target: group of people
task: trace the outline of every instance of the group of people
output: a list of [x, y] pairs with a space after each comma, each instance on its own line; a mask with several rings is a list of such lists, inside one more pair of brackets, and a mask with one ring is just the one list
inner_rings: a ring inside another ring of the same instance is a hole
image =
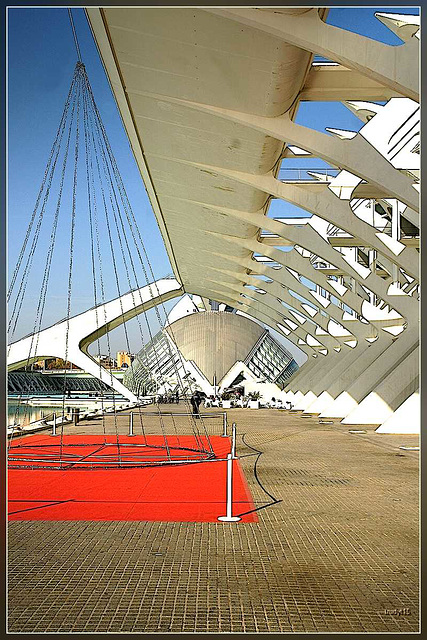
[[220, 405], [220, 398], [218, 395], [214, 396], [215, 395], [210, 395], [210, 396], [206, 398], [206, 401], [205, 406], [208, 407], [219, 407]]
[[160, 404], [179, 404], [179, 392], [177, 391], [174, 393], [170, 392], [170, 393], [163, 395], [159, 395], [158, 398], [157, 402]]
[[[207, 395], [197, 389], [191, 396], [190, 401], [192, 408], [193, 415], [200, 418], [200, 406], [206, 396]], [[158, 404], [179, 404], [179, 399], [180, 401], [178, 390], [174, 393], [171, 392], [163, 395], [159, 395], [157, 399]]]
[[[220, 406], [220, 397], [211, 395], [209, 398], [203, 391], [196, 390], [191, 396], [190, 401], [192, 408], [192, 412], [198, 419], [200, 416], [200, 406], [204, 400], [205, 402], [205, 406], [210, 407]], [[170, 393], [163, 395], [159, 395], [157, 402], [160, 404], [179, 404], [179, 394], [177, 390], [175, 393], [170, 392]], [[285, 401], [282, 405], [282, 400], [272, 397], [271, 402], [267, 402], [266, 406], [271, 407], [291, 409], [294, 406], [289, 401]], [[237, 393], [233, 399], [237, 406], [246, 406], [248, 400]]]

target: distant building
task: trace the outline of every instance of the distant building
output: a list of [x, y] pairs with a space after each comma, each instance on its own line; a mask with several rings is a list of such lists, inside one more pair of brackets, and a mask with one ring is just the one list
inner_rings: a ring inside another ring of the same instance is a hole
[[169, 314], [167, 325], [137, 355], [131, 367], [124, 374], [123, 383], [137, 395], [188, 390], [199, 388], [208, 395], [213, 395], [229, 387], [262, 384], [276, 384], [278, 392], [287, 380], [297, 371], [298, 366], [293, 357], [282, 344], [277, 341], [265, 327], [228, 306], [211, 301], [211, 310], [204, 310], [197, 296], [185, 295], [173, 308]]
[[48, 358], [36, 361], [32, 366], [31, 364], [28, 368], [24, 367], [22, 369], [41, 370], [81, 370], [78, 366], [68, 361], [66, 361], [61, 358]]
[[117, 368], [125, 368], [130, 366], [135, 356], [125, 351], [118, 351], [117, 354]]
[[111, 356], [101, 354], [97, 354], [99, 355], [94, 356], [95, 361], [99, 363], [102, 367], [108, 369], [112, 369], [117, 367], [117, 363], [115, 359], [110, 357]]

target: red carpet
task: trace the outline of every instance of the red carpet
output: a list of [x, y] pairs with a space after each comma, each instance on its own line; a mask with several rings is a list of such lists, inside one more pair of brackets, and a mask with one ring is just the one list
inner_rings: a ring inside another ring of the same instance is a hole
[[[133, 468], [47, 470], [43, 469], [8, 469], [9, 520], [87, 520], [216, 522], [218, 517], [226, 513], [226, 462], [220, 460], [173, 466]], [[117, 452], [116, 447], [102, 447], [103, 436], [64, 436], [65, 444], [80, 443], [79, 447], [64, 446], [63, 453], [81, 456], [85, 461], [116, 458]], [[21, 445], [25, 443], [25, 451], [33, 457], [48, 459], [50, 454], [54, 453], [60, 438], [40, 434], [14, 441], [10, 453], [17, 457]], [[254, 509], [252, 498], [241, 468], [237, 460], [233, 464], [233, 515], [241, 515]], [[211, 444], [217, 457], [225, 458], [230, 449], [230, 439], [211, 436]], [[121, 448], [121, 461], [135, 461], [142, 450], [135, 446]], [[194, 438], [182, 435], [179, 439], [179, 447], [194, 447]], [[129, 438], [120, 436], [120, 442], [135, 445], [144, 441], [141, 435]], [[175, 457], [182, 455], [186, 458], [197, 458], [200, 454], [185, 450], [174, 450]], [[162, 456], [162, 451], [154, 446], [143, 450], [150, 456]], [[257, 522], [257, 516], [254, 512], [242, 516], [241, 522]], [[158, 445], [162, 438], [158, 436], [147, 436], [149, 444]], [[48, 445], [30, 450], [27, 445]], [[168, 436], [168, 445], [173, 446], [173, 438]], [[109, 436], [110, 443], [115, 441], [114, 437]], [[96, 450], [96, 457], [89, 456]]]

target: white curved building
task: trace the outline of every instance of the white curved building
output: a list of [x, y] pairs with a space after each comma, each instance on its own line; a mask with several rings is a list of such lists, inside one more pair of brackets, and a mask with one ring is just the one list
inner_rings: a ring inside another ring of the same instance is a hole
[[[175, 275], [185, 292], [225, 303], [280, 331], [307, 355], [307, 361], [288, 384], [287, 396], [300, 410], [344, 420], [346, 424], [377, 423], [380, 431], [415, 432], [419, 430], [418, 386], [419, 294], [419, 16], [386, 13], [376, 16], [402, 39], [402, 45], [391, 46], [325, 23], [328, 9], [312, 7], [276, 8], [109, 8], [87, 8], [88, 17], [159, 225]], [[354, 132], [335, 129], [333, 121], [325, 133], [294, 123], [301, 101], [342, 101], [360, 118], [360, 129]], [[301, 171], [286, 177], [287, 158], [319, 158], [330, 166], [329, 171]], [[272, 199], [279, 199], [307, 211], [307, 217], [295, 219], [290, 212], [277, 219], [268, 214]]]
[[281, 344], [260, 324], [224, 305], [219, 306], [212, 301], [207, 309], [199, 297], [186, 295], [174, 307], [169, 315], [167, 325], [139, 353], [124, 377], [124, 384], [134, 393], [139, 396], [151, 393], [180, 392], [201, 388], [209, 397], [237, 384], [264, 392], [266, 388], [276, 396], [280, 395], [284, 386], [298, 368], [292, 354]]

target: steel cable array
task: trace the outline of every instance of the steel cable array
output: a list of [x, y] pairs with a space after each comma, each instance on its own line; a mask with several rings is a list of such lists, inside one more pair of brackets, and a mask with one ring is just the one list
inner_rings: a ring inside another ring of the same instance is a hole
[[[70, 215], [64, 222], [69, 225], [69, 236], [65, 330], [65, 365], [63, 377], [62, 414], [58, 460], [69, 467], [69, 456], [65, 454], [66, 441], [64, 433], [70, 322], [75, 281], [77, 225], [81, 220], [79, 197], [80, 166], [84, 166], [87, 200], [88, 239], [90, 244], [90, 264], [96, 320], [97, 343], [100, 354], [100, 307], [104, 307], [104, 326], [107, 322], [105, 304], [107, 300], [101, 243], [100, 210], [103, 214], [109, 253], [117, 295], [119, 300], [127, 352], [131, 352], [122, 299], [123, 291], [120, 281], [119, 264], [123, 265], [126, 282], [135, 307], [143, 304], [137, 270], [141, 269], [152, 296], [155, 288], [166, 313], [154, 276], [153, 270], [115, 158], [91, 88], [84, 64], [79, 60], [76, 65], [69, 91], [38, 195], [11, 280], [8, 298], [11, 302], [13, 289], [18, 285], [9, 322], [10, 338], [14, 336], [22, 310], [37, 249], [43, 236], [42, 227], [53, 185], [56, 167], [61, 165], [58, 190], [44, 265], [44, 270], [26, 365], [27, 369], [37, 353], [39, 334], [42, 329], [55, 250], [58, 246], [58, 232], [61, 213], [65, 208], [64, 193], [71, 146], [74, 148], [72, 167]], [[213, 457], [213, 449], [203, 418], [197, 423], [191, 413], [188, 398], [185, 398], [188, 418], [195, 444], [194, 449], [209, 457]], [[157, 405], [160, 431], [164, 442], [165, 459], [172, 461], [174, 447], [170, 446], [162, 413]], [[117, 452], [117, 464], [121, 466], [121, 447], [116, 407], [116, 392], [113, 391], [114, 427]], [[141, 431], [146, 446], [147, 441], [142, 410], [139, 405]], [[107, 442], [103, 394], [102, 397], [103, 435], [105, 446]], [[184, 391], [176, 360], [172, 358], [178, 383]], [[154, 339], [147, 314], [144, 312], [149, 338]], [[108, 357], [111, 361], [111, 344], [108, 330], [106, 334]], [[25, 390], [20, 394], [15, 416], [16, 422]], [[156, 306], [157, 319], [162, 331], [164, 327], [159, 310]], [[137, 316], [140, 338], [144, 345], [144, 337], [140, 320]], [[172, 416], [176, 442], [180, 445], [177, 426]], [[138, 266], [134, 260], [133, 252], [138, 256]], [[110, 368], [110, 380], [113, 387], [113, 374]], [[103, 369], [99, 359], [99, 373]]]

